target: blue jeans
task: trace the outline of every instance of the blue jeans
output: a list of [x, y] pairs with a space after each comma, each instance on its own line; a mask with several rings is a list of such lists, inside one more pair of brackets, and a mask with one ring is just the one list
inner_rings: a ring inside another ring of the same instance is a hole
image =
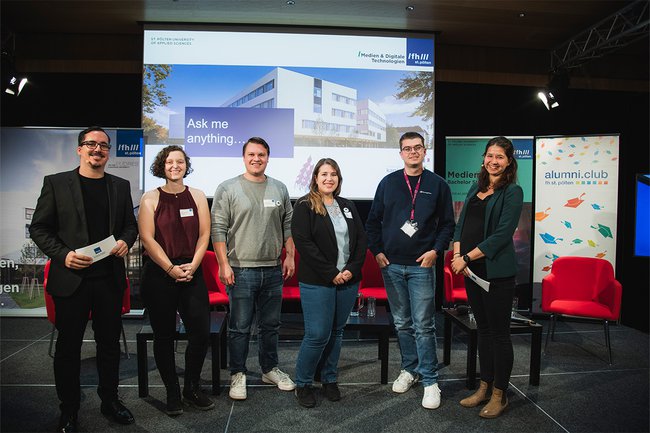
[[256, 312], [259, 335], [258, 339], [259, 349], [259, 362], [263, 373], [267, 373], [278, 365], [278, 333], [280, 325], [283, 280], [281, 266], [268, 267], [244, 268], [232, 267], [236, 283], [226, 288], [230, 301], [230, 311], [228, 339], [230, 356], [230, 370], [232, 375], [241, 372], [246, 373], [246, 362], [249, 350], [250, 332], [253, 318]]
[[414, 375], [419, 375], [424, 386], [428, 386], [437, 382], [438, 376], [438, 364], [435, 328], [435, 288], [434, 267], [426, 267], [390, 264], [381, 270], [397, 334], [402, 357], [401, 368]]
[[296, 369], [296, 383], [299, 388], [312, 384], [316, 371], [320, 369], [322, 383], [332, 383], [337, 381], [337, 367], [341, 349], [344, 328], [357, 296], [359, 283], [337, 286], [324, 286], [299, 283], [301, 303], [303, 312], [305, 333], [297, 358]]

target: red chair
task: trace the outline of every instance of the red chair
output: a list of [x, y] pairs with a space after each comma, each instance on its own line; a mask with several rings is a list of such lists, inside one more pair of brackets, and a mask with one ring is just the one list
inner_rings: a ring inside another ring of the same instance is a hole
[[[53, 357], [52, 351], [56, 329], [55, 324], [56, 315], [54, 302], [52, 297], [47, 290], [47, 283], [51, 260], [48, 260], [45, 265], [44, 270], [44, 278], [43, 285], [46, 310], [48, 320], [53, 324], [50, 340], [48, 351], [48, 356]], [[130, 301], [130, 283], [127, 276], [126, 283], [126, 287], [123, 294], [121, 315], [129, 313], [131, 304]], [[125, 354], [128, 360], [130, 357], [123, 325], [121, 322], [121, 330]], [[93, 316], [89, 313], [89, 321]]]
[[202, 264], [203, 276], [208, 292], [210, 306], [218, 308], [223, 307], [227, 312], [229, 307], [229, 300], [225, 286], [219, 279], [219, 267], [216, 255], [213, 251], [207, 250], [202, 260]]
[[378, 300], [387, 301], [387, 295], [381, 271], [376, 261], [375, 257], [370, 250], [366, 250], [366, 257], [362, 269], [362, 280], [360, 286], [360, 292], [366, 297], [373, 297]]
[[622, 295], [622, 286], [615, 278], [614, 271], [611, 263], [603, 259], [598, 258], [566, 256], [557, 259], [553, 262], [551, 273], [542, 279], [542, 310], [551, 314], [551, 325], [547, 335], [545, 349], [550, 335], [553, 340], [557, 315], [567, 315], [604, 320], [605, 339], [609, 357], [609, 364], [612, 365], [611, 343], [609, 333], [609, 321], [618, 321], [620, 314]]
[[[297, 277], [297, 272], [299, 264], [300, 258], [297, 249], [295, 249], [295, 268], [296, 272], [288, 279], [283, 283], [282, 298], [284, 302], [284, 300], [293, 301], [300, 301], [300, 294], [299, 283]], [[286, 256], [286, 252], [283, 247], [281, 258], [281, 262], [283, 263]]]
[[459, 302], [466, 303], [468, 302], [467, 294], [465, 288], [465, 277], [461, 274], [454, 274], [451, 268], [451, 263], [453, 256], [453, 251], [451, 250], [445, 254], [444, 263], [444, 297], [445, 303], [453, 305]]

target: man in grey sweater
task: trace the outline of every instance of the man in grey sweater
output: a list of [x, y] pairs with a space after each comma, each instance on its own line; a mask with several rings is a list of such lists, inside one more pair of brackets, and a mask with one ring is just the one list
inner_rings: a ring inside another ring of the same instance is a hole
[[[251, 137], [243, 147], [243, 159], [246, 171], [241, 175], [225, 181], [218, 186], [213, 198], [211, 235], [219, 266], [219, 278], [227, 287], [230, 303], [230, 313], [228, 338], [231, 376], [230, 398], [243, 401], [247, 397], [246, 382], [246, 366], [252, 321], [256, 311], [259, 331], [259, 360], [262, 371], [262, 381], [276, 385], [280, 390], [291, 391], [296, 387], [288, 375], [278, 368], [278, 333], [280, 322], [283, 280], [292, 276], [295, 272], [294, 247], [290, 229], [293, 210], [286, 186], [281, 182], [265, 175], [270, 153], [269, 145], [261, 137]], [[283, 245], [286, 249], [286, 258], [282, 264], [280, 259]]]

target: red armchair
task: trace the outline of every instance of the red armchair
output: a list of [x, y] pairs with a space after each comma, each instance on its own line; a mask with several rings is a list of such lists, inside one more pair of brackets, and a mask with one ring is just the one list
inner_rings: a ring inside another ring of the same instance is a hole
[[[385, 289], [381, 272], [372, 253], [367, 249], [366, 256], [362, 270], [362, 280], [360, 286], [360, 291], [366, 297], [374, 297], [378, 300], [387, 300], [386, 290]], [[291, 278], [285, 281], [283, 287], [283, 300], [296, 301], [300, 301], [300, 290], [296, 272]], [[295, 256], [295, 263], [296, 271], [299, 267], [300, 257], [296, 249]], [[281, 258], [284, 262], [285, 252], [283, 248], [283, 250]]]
[[[283, 301], [300, 301], [300, 294], [299, 283], [297, 278], [297, 274], [300, 258], [298, 251], [295, 248], [295, 253], [294, 257], [295, 263], [295, 271], [293, 275], [283, 283], [282, 296]], [[281, 256], [281, 263], [284, 263], [286, 252], [284, 248], [283, 248]]]
[[[53, 357], [52, 352], [56, 330], [56, 318], [55, 305], [52, 297], [47, 290], [47, 283], [51, 260], [48, 260], [45, 265], [44, 270], [44, 279], [43, 283], [44, 295], [47, 317], [52, 324], [53, 325], [50, 340], [48, 351], [48, 356]], [[126, 287], [123, 294], [121, 315], [129, 313], [131, 304], [130, 301], [130, 283], [127, 276], [126, 283]], [[121, 324], [121, 330], [125, 354], [127, 358], [130, 358], [123, 324]], [[91, 314], [88, 319], [92, 319]]]
[[229, 301], [225, 286], [219, 279], [219, 268], [215, 253], [213, 251], [207, 250], [204, 255], [202, 262], [203, 277], [208, 291], [209, 301], [211, 307], [222, 307], [228, 311]]
[[547, 335], [545, 349], [550, 335], [553, 340], [557, 315], [567, 315], [604, 320], [605, 339], [608, 352], [610, 366], [612, 362], [611, 343], [609, 332], [609, 321], [618, 321], [620, 314], [622, 295], [622, 285], [615, 279], [613, 267], [610, 262], [599, 258], [565, 256], [557, 259], [553, 262], [551, 273], [542, 279], [542, 310], [551, 314], [551, 324]]
[[374, 297], [378, 300], [387, 301], [387, 295], [381, 271], [374, 256], [370, 250], [366, 250], [366, 257], [362, 269], [362, 280], [360, 286], [360, 291], [366, 298], [370, 297]]
[[467, 303], [468, 301], [467, 294], [465, 288], [465, 277], [461, 274], [454, 274], [451, 268], [451, 262], [453, 255], [453, 251], [451, 250], [445, 254], [444, 263], [444, 299], [446, 304], [455, 304], [459, 302]]

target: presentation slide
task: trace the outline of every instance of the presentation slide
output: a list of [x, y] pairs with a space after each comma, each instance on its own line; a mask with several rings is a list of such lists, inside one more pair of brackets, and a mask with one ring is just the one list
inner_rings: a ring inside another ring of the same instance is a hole
[[[148, 171], [159, 149], [171, 144], [182, 145], [191, 158], [194, 171], [187, 179], [187, 184], [203, 190], [210, 198], [222, 181], [243, 173], [242, 148], [249, 137], [260, 136], [269, 143], [271, 151], [267, 174], [285, 183], [293, 199], [306, 194], [314, 165], [320, 158], [331, 157], [339, 163], [344, 180], [341, 195], [353, 199], [372, 199], [378, 182], [387, 174], [404, 166], [399, 154], [398, 138], [406, 131], [415, 131], [424, 136], [427, 148], [431, 149], [434, 132], [434, 40], [432, 35], [384, 36], [216, 31], [206, 30], [144, 29], [143, 73], [144, 189], [148, 190], [163, 184], [163, 180], [155, 178]], [[428, 151], [424, 166], [433, 171], [433, 152]]]

